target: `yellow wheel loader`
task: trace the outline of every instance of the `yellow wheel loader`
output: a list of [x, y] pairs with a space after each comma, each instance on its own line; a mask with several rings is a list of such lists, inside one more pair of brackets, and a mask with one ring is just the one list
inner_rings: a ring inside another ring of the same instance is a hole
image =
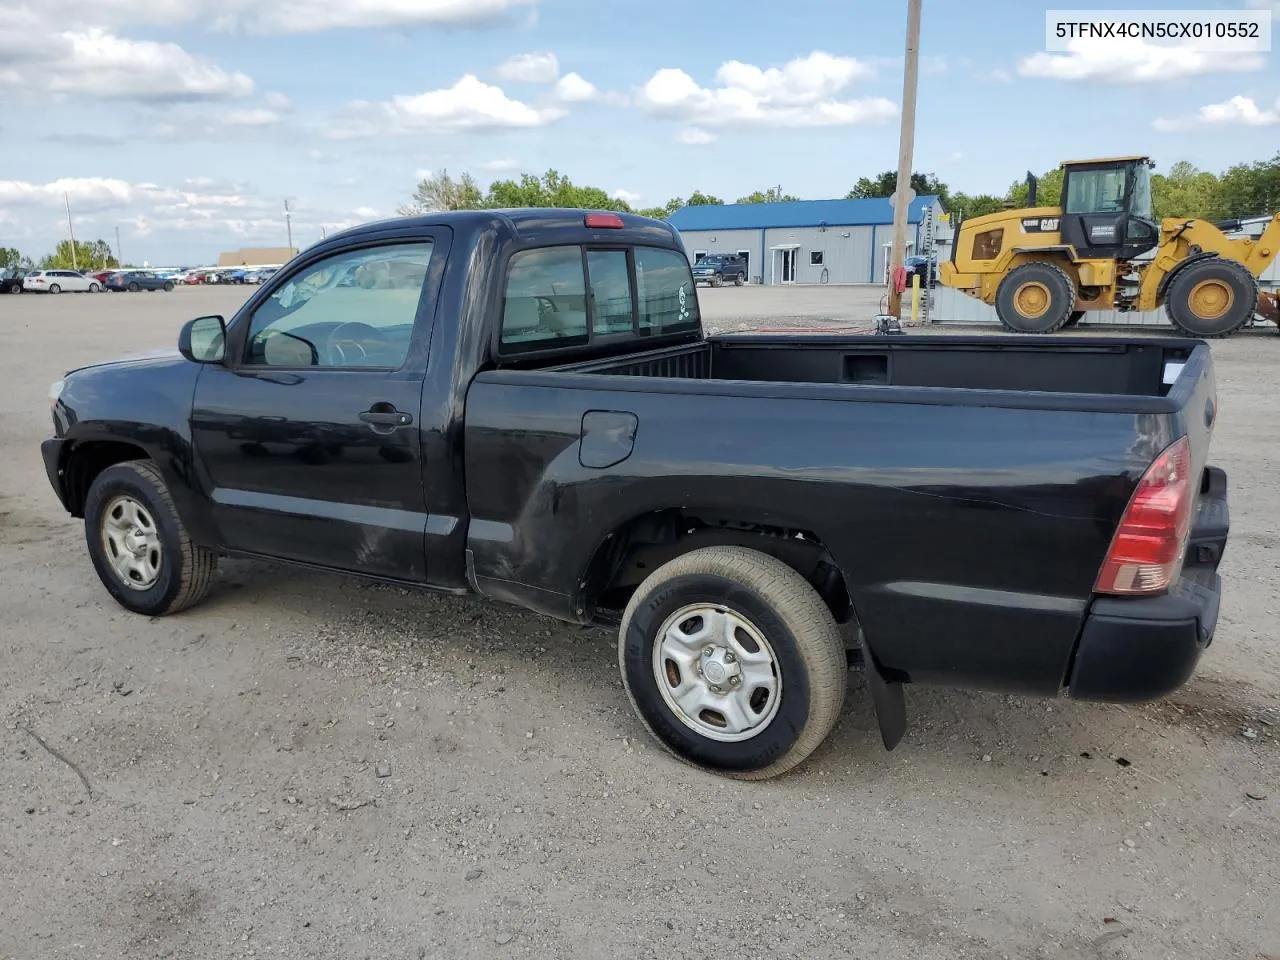
[[1003, 325], [1016, 332], [1047, 334], [1075, 324], [1089, 310], [1152, 311], [1163, 305], [1171, 324], [1195, 338], [1228, 336], [1257, 315], [1280, 324], [1276, 293], [1260, 293], [1257, 279], [1280, 254], [1280, 214], [1275, 215], [1260, 237], [1232, 239], [1223, 230], [1238, 229], [1239, 223], [1217, 225], [1200, 219], [1168, 218], [1157, 224], [1152, 217], [1151, 162], [1147, 157], [1131, 156], [1064, 163], [1061, 207], [1036, 207], [1036, 181], [1029, 175], [1029, 206], [965, 220], [955, 234], [950, 261], [941, 263], [940, 282], [994, 306]]

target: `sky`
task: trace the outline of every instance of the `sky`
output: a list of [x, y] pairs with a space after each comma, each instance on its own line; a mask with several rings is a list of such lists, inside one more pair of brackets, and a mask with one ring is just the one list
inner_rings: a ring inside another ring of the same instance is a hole
[[[64, 194], [70, 199], [77, 239], [119, 239], [125, 261], [184, 266], [212, 262], [220, 250], [287, 243], [285, 201], [292, 207], [293, 245], [303, 247], [349, 225], [392, 215], [427, 171], [470, 172], [481, 182], [551, 169], [645, 207], [699, 190], [730, 200], [774, 185], [807, 200], [843, 196], [858, 178], [897, 166], [906, 0], [735, 0], [165, 0], [0, 0], [0, 241], [38, 259], [68, 235]], [[968, 193], [1003, 191], [1026, 173], [1089, 156], [1149, 154], [1164, 168], [1181, 159], [1217, 172], [1236, 162], [1269, 159], [1280, 149], [1280, 63], [1275, 54], [1209, 52], [1156, 46], [1144, 41], [1082, 41], [1066, 51], [1046, 52], [1045, 5], [1018, 0], [924, 0], [915, 166]], [[1280, 9], [1280, 0], [1162, 1], [1156, 9]]]

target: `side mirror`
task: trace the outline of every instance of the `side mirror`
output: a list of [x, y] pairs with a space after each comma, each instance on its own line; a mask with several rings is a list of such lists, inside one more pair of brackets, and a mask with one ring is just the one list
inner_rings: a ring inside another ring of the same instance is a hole
[[180, 332], [178, 347], [180, 354], [189, 361], [207, 364], [215, 364], [222, 363], [225, 357], [226, 328], [224, 319], [220, 316], [205, 316], [190, 321], [183, 326]]

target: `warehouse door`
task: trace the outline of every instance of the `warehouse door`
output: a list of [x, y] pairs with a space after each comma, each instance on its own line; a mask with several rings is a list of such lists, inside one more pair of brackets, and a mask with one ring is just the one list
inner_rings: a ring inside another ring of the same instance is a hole
[[796, 267], [799, 244], [786, 244], [772, 247], [771, 282], [785, 284], [794, 284], [796, 280]]

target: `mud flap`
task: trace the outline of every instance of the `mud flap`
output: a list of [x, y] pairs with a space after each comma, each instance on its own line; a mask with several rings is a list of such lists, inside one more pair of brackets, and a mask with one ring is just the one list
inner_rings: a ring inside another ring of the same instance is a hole
[[874, 654], [866, 647], [867, 666], [866, 673], [869, 691], [873, 702], [884, 746], [888, 751], [892, 751], [900, 742], [905, 734], [906, 728], [905, 696], [900, 682], [885, 680]]

